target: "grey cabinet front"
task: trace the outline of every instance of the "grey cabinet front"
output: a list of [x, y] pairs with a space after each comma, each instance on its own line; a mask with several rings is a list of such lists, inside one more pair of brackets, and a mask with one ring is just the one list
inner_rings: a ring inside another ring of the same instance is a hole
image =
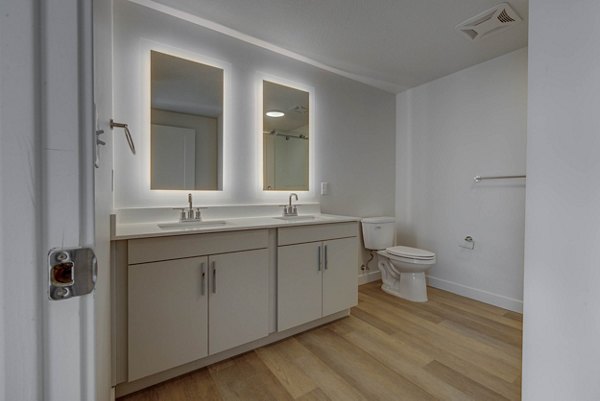
[[[277, 326], [279, 332], [344, 310], [356, 305], [358, 295], [357, 270], [358, 246], [357, 237], [348, 237], [321, 241], [278, 246], [277, 269], [277, 283], [278, 287], [277, 306]], [[303, 227], [296, 232], [303, 234], [298, 238], [303, 239], [310, 237], [310, 227]], [[293, 242], [294, 237], [288, 233], [285, 242]], [[323, 228], [319, 227], [315, 234], [323, 232]], [[329, 231], [334, 233], [335, 227]], [[347, 229], [346, 225], [341, 229]]]
[[128, 382], [208, 356], [207, 340], [208, 284], [207, 279], [208, 257], [198, 257], [134, 265], [130, 265], [128, 271]]

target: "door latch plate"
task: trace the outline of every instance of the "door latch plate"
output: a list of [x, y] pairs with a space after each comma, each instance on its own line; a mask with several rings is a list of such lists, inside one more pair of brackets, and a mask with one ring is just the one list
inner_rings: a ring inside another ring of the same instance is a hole
[[48, 295], [51, 300], [62, 300], [77, 296], [89, 294], [94, 289], [97, 275], [97, 260], [92, 248], [75, 248], [65, 249], [53, 248], [48, 255]]

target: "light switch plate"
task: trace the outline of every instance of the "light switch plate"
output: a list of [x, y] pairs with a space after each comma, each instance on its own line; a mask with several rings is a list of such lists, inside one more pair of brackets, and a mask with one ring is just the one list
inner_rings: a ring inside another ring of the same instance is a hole
[[321, 182], [321, 194], [322, 196], [329, 195], [329, 183], [327, 182]]

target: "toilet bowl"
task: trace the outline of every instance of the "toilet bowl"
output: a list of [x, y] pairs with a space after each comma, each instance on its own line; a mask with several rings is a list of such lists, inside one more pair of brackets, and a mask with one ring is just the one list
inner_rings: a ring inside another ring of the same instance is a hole
[[384, 292], [405, 299], [415, 302], [424, 302], [428, 301], [427, 294], [425, 272], [433, 266], [436, 262], [436, 257], [434, 253], [420, 249], [402, 246], [390, 247], [378, 252], [379, 258], [378, 263], [378, 267], [381, 273], [383, 283], [381, 287]]
[[368, 250], [377, 251], [377, 266], [381, 273], [383, 291], [389, 294], [415, 302], [424, 302], [428, 301], [427, 294], [425, 272], [437, 262], [435, 253], [425, 250], [403, 246], [393, 246], [394, 240], [394, 229], [395, 219], [391, 217], [362, 218], [363, 235], [365, 246]]

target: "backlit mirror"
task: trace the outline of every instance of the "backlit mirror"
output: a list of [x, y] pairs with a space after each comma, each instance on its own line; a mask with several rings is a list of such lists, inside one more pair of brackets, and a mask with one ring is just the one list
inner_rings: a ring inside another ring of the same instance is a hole
[[309, 191], [309, 142], [310, 138], [309, 125], [309, 92], [268, 81], [263, 81], [263, 177], [263, 190], [288, 190]]
[[208, 65], [151, 50], [151, 189], [176, 190], [222, 190], [223, 94], [224, 81], [222, 69]]

